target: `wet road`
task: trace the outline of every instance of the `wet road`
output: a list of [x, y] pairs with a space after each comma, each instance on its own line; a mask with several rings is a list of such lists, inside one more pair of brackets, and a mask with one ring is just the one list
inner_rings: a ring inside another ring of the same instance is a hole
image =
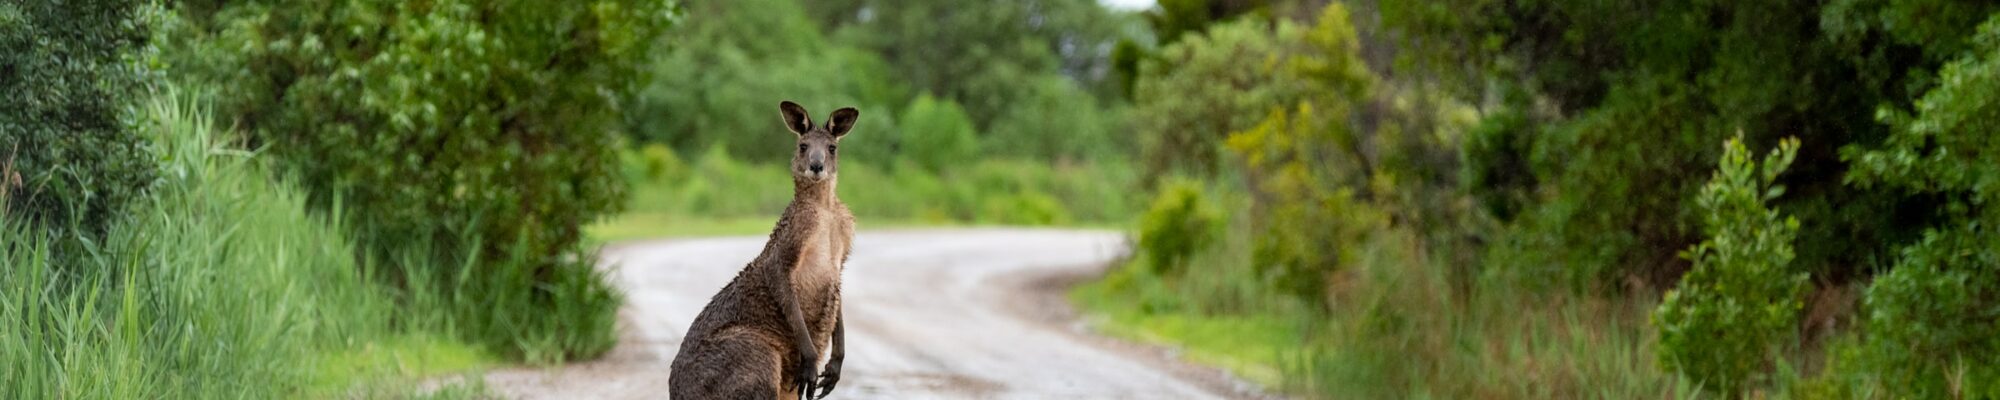
[[[1098, 273], [1128, 251], [1125, 238], [1115, 232], [1013, 229], [962, 229], [860, 233], [842, 279], [849, 348], [843, 378], [830, 399], [996, 398], [1001, 399], [1091, 398], [1134, 399], [1194, 399], [1259, 397], [1254, 388], [1214, 370], [1179, 363], [1160, 349], [1121, 343], [1089, 334], [1062, 299], [1062, 287]], [[627, 294], [620, 345], [603, 359], [546, 370], [519, 369], [489, 373], [488, 384], [502, 395], [518, 398], [665, 398], [669, 366], [687, 326], [714, 293], [762, 249], [763, 236], [628, 243], [606, 248], [603, 259]]]

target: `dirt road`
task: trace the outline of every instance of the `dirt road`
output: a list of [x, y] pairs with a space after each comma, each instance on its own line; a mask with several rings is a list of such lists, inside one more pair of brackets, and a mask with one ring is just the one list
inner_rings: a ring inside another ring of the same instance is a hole
[[[843, 279], [849, 345], [843, 379], [829, 399], [992, 398], [1190, 399], [1262, 397], [1254, 389], [1219, 372], [1178, 362], [1161, 349], [1120, 343], [1088, 334], [1062, 298], [1061, 287], [1094, 274], [1128, 251], [1125, 239], [1112, 232], [1000, 229], [861, 232]], [[762, 248], [763, 236], [623, 244], [607, 249], [603, 258], [628, 294], [621, 344], [603, 359], [552, 370], [513, 370], [490, 373], [487, 382], [502, 395], [518, 398], [665, 398], [668, 369], [686, 327], [714, 293]]]

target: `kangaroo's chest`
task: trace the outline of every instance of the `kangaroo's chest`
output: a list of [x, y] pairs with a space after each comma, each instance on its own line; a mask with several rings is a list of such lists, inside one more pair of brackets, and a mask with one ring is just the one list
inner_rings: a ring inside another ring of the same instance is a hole
[[839, 289], [843, 264], [851, 247], [853, 228], [851, 220], [841, 208], [818, 213], [813, 219], [813, 227], [801, 247], [800, 264], [793, 272], [794, 291], [798, 294], [802, 311], [816, 336], [829, 333], [838, 311], [840, 296]]
[[840, 216], [833, 213], [822, 213], [813, 223], [814, 227], [801, 246], [800, 261], [801, 265], [794, 270], [794, 278], [802, 287], [797, 288], [801, 294], [811, 294], [821, 292], [828, 288], [837, 286], [842, 268], [842, 264], [852, 241], [852, 224]]

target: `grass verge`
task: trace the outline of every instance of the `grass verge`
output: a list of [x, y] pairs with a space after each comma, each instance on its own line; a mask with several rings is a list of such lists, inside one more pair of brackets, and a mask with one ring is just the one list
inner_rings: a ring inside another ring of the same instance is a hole
[[[1383, 398], [1677, 398], [1699, 396], [1696, 388], [1654, 365], [1652, 332], [1645, 323], [1654, 302], [1644, 299], [1607, 298], [1533, 291], [1503, 272], [1455, 268], [1431, 260], [1414, 233], [1395, 228], [1372, 233], [1356, 246], [1352, 262], [1329, 278], [1330, 297], [1324, 309], [1276, 293], [1252, 262], [1255, 236], [1237, 221], [1217, 245], [1196, 252], [1187, 266], [1173, 274], [1146, 269], [1143, 257], [1071, 292], [1071, 297], [1099, 330], [1117, 337], [1179, 348], [1190, 361], [1217, 366], [1276, 391], [1306, 397]], [[1241, 216], [1243, 201], [1228, 203]]]
[[421, 376], [480, 367], [486, 359], [449, 336], [398, 323], [396, 316], [403, 311], [382, 285], [374, 284], [370, 264], [360, 259], [339, 218], [308, 212], [306, 196], [293, 185], [270, 179], [252, 154], [229, 149], [197, 107], [169, 94], [147, 101], [141, 127], [152, 141], [163, 181], [102, 234], [85, 234], [0, 218], [0, 316], [0, 398], [301, 398], [348, 397], [364, 393], [405, 394], [406, 383]]
[[[963, 225], [1036, 225], [1087, 226], [1121, 222], [1128, 218], [1138, 200], [1126, 192], [1136, 183], [1137, 172], [1119, 162], [1064, 165], [1014, 160], [981, 160], [945, 171], [931, 171], [908, 162], [871, 164], [853, 160], [841, 164], [840, 197], [859, 218], [862, 230]], [[604, 242], [659, 237], [722, 235], [750, 235], [768, 233], [778, 214], [792, 199], [792, 185], [784, 164], [741, 162], [717, 147], [684, 161], [677, 153], [658, 144], [623, 153], [624, 170], [632, 193], [625, 213], [587, 227], [591, 238]]]

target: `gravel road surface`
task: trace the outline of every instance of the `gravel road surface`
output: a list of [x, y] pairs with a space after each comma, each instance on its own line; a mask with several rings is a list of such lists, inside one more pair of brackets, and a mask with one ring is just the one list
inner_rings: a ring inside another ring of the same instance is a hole
[[[1127, 240], [1116, 232], [1018, 229], [957, 229], [859, 233], [843, 281], [848, 350], [843, 378], [829, 399], [991, 398], [996, 399], [1192, 399], [1265, 397], [1253, 387], [1216, 370], [1178, 362], [1169, 350], [1120, 342], [1091, 335], [1063, 298], [1064, 287], [1095, 275], [1128, 252]], [[669, 367], [686, 328], [710, 297], [761, 250], [764, 236], [623, 243], [606, 249], [602, 259], [627, 293], [620, 344], [603, 359], [551, 369], [518, 369], [490, 372], [486, 382], [500, 394], [515, 398], [666, 398]]]

